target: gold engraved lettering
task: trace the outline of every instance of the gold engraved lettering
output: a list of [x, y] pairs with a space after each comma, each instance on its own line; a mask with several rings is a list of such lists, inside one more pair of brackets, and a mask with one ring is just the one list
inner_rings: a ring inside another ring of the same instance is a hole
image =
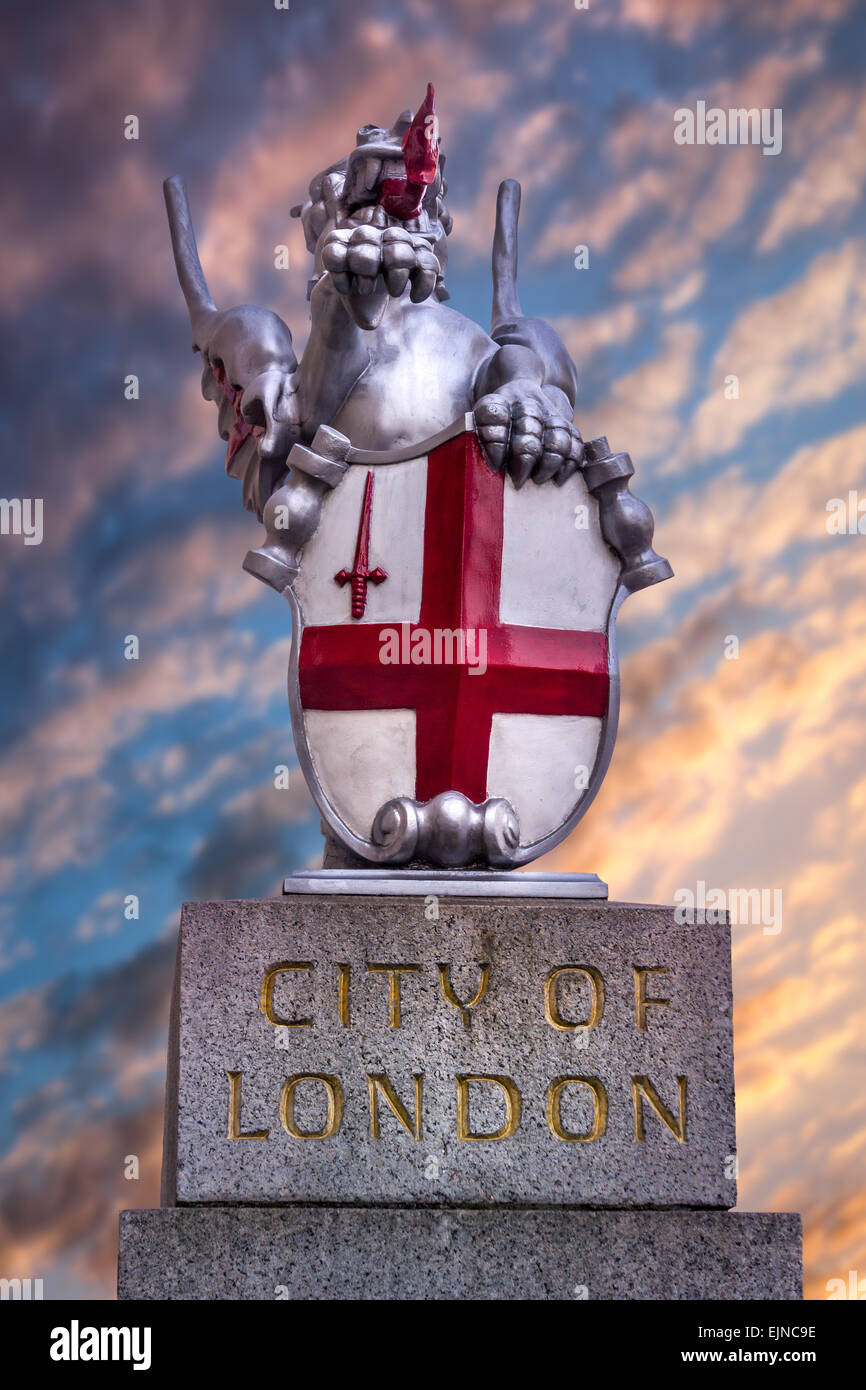
[[242, 1078], [242, 1071], [227, 1071], [227, 1076], [229, 1080], [229, 1092], [227, 1138], [231, 1140], [247, 1139], [252, 1140], [266, 1140], [269, 1136], [270, 1131], [266, 1129], [247, 1132], [241, 1132]]
[[339, 1020], [342, 1027], [350, 1027], [349, 995], [350, 967], [348, 963], [339, 963], [338, 967], [339, 987]]
[[[282, 1088], [280, 1102], [280, 1119], [285, 1130], [294, 1138], [308, 1140], [328, 1139], [338, 1132], [341, 1124], [343, 1109], [343, 1092], [339, 1077], [330, 1074], [306, 1073], [293, 1075], [286, 1080]], [[310, 1132], [300, 1130], [295, 1122], [294, 1113], [294, 1094], [296, 1086], [303, 1081], [319, 1081], [325, 1086], [327, 1094], [327, 1117], [321, 1130]]]
[[632, 1076], [632, 1085], [634, 1112], [634, 1138], [636, 1142], [645, 1142], [643, 1101], [644, 1095], [663, 1123], [674, 1135], [680, 1144], [687, 1141], [686, 1113], [687, 1077], [677, 1076], [679, 1118], [677, 1122], [660, 1097], [656, 1089], [646, 1076]]
[[262, 982], [261, 991], [260, 1008], [269, 1023], [282, 1027], [313, 1027], [312, 1019], [289, 1020], [278, 1016], [273, 1011], [273, 996], [276, 977], [283, 972], [309, 970], [314, 968], [314, 962], [293, 962], [283, 961], [270, 966], [266, 972]]
[[391, 1082], [385, 1073], [379, 1074], [367, 1074], [371, 1120], [371, 1135], [375, 1140], [380, 1138], [377, 1097], [380, 1091], [391, 1110], [404, 1128], [417, 1141], [421, 1139], [422, 1112], [422, 1092], [423, 1074], [413, 1074], [415, 1098], [415, 1117], [413, 1123], [406, 1108], [398, 1096]]
[[[507, 1138], [513, 1135], [519, 1126], [521, 1110], [521, 1098], [519, 1090], [512, 1079], [503, 1075], [464, 1074], [455, 1076], [457, 1087], [457, 1136], [459, 1141], [493, 1141]], [[485, 1134], [472, 1132], [470, 1123], [469, 1106], [469, 1083], [490, 1083], [499, 1087], [505, 1096], [506, 1114], [503, 1124], [496, 1132]]]
[[[601, 1021], [605, 1005], [605, 991], [603, 977], [595, 967], [588, 966], [566, 965], [551, 970], [546, 978], [544, 988], [544, 1005], [546, 1022], [558, 1030], [591, 1029]], [[557, 985], [560, 977], [568, 973], [585, 975], [590, 982], [592, 990], [592, 1000], [589, 1017], [585, 1022], [570, 1022], [561, 1017], [557, 1000]]]
[[[603, 1136], [606, 1130], [608, 1111], [608, 1100], [604, 1086], [599, 1079], [585, 1076], [562, 1076], [554, 1079], [550, 1084], [547, 1095], [546, 1116], [550, 1130], [556, 1138], [569, 1142], [592, 1142]], [[587, 1086], [593, 1094], [593, 1122], [591, 1130], [584, 1134], [576, 1134], [564, 1129], [561, 1118], [561, 1094], [565, 1086], [572, 1083]]]
[[652, 1005], [664, 1007], [668, 1006], [670, 1000], [646, 997], [646, 976], [651, 973], [667, 973], [668, 967], [661, 966], [649, 967], [642, 967], [634, 966], [634, 983], [636, 1026], [639, 1031], [647, 1031], [646, 1007]]
[[422, 966], [418, 964], [367, 963], [367, 970], [372, 973], [387, 973], [389, 977], [389, 1020], [391, 1029], [399, 1029], [401, 1025], [401, 1010], [400, 973], [417, 973], [422, 970]]
[[456, 996], [450, 978], [450, 965], [446, 963], [437, 965], [442, 995], [444, 999], [460, 1011], [464, 1025], [468, 1027], [470, 1023], [470, 1010], [478, 1004], [485, 995], [489, 981], [490, 969], [488, 963], [479, 963], [481, 974], [480, 984], [473, 998], [465, 1002], [461, 1002]]

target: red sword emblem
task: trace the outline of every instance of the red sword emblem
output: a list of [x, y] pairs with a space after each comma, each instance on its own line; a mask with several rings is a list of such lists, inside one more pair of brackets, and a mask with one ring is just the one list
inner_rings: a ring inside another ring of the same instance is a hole
[[372, 509], [373, 473], [371, 469], [367, 475], [361, 513], [353, 567], [351, 571], [342, 568], [333, 578], [342, 587], [351, 581], [352, 589], [351, 616], [355, 619], [362, 618], [366, 608], [368, 583], [381, 584], [388, 578], [387, 573], [379, 567], [372, 570], [368, 570], [371, 513]]

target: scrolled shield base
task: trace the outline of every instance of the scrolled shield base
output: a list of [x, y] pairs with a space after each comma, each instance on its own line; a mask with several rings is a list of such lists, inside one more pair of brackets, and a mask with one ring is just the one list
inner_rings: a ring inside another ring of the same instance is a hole
[[511, 804], [503, 798], [489, 798], [481, 803], [474, 803], [458, 791], [448, 791], [422, 804], [409, 797], [393, 798], [381, 807], [374, 820], [371, 836], [372, 841], [383, 853], [381, 863], [405, 864], [416, 858], [441, 868], [464, 866], [480, 861], [495, 868], [506, 868], [513, 865], [520, 838], [518, 818]]

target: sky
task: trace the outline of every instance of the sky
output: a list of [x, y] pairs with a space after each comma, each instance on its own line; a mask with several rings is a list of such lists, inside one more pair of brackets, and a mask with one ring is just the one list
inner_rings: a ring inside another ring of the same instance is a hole
[[[118, 1210], [158, 1205], [167, 1010], [179, 907], [185, 899], [273, 895], [287, 871], [317, 862], [322, 837], [292, 750], [285, 687], [290, 635], [288, 607], [240, 569], [261, 531], [227, 476], [172, 265], [160, 183], [172, 172], [186, 175], [204, 269], [218, 305], [252, 302], [278, 310], [304, 347], [309, 263], [299, 223], [288, 216], [314, 174], [350, 151], [361, 124], [388, 124], [435, 83], [454, 225], [449, 244], [450, 305], [487, 326], [495, 191], [504, 176], [523, 182], [520, 284], [524, 312], [553, 319], [579, 366], [578, 427], [630, 452], [676, 580], [631, 598], [621, 614], [623, 709], [612, 769], [584, 823], [540, 868], [599, 872], [616, 900], [666, 903], [697, 885], [782, 892], [779, 919], [733, 926], [740, 1209], [803, 1212], [807, 1297], [827, 1298], [829, 1280], [866, 1277], [866, 941], [866, 541], [856, 522], [866, 492], [866, 160], [865, 7], [848, 0], [672, 0], [546, 0], [291, 0], [288, 10], [249, 0], [81, 0], [74, 7], [51, 1], [17, 11], [0, 57], [5, 129], [14, 134], [0, 191], [2, 407], [0, 497], [43, 499], [42, 543], [0, 534], [0, 1274], [44, 1279], [45, 1297], [113, 1297]], [[675, 143], [675, 111], [698, 104], [782, 111], [782, 148]], [[847, 507], [845, 534], [828, 525], [836, 498]], [[278, 764], [292, 766], [288, 789], [273, 784]], [[274, 247], [286, 243], [290, 266], [276, 269]], [[124, 398], [128, 375], [139, 378], [139, 399]], [[123, 136], [128, 115], [138, 116], [138, 140]]]

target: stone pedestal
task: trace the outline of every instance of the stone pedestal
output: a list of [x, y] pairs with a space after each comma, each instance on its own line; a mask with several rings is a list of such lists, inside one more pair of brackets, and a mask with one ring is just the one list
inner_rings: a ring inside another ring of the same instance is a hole
[[119, 1296], [159, 1298], [497, 1297], [684, 1298], [800, 1297], [798, 1217], [728, 1213], [736, 1198], [729, 926], [678, 925], [670, 908], [551, 898], [450, 897], [444, 880], [442, 894], [293, 894], [278, 900], [186, 904], [182, 917], [170, 1044], [162, 1209], [124, 1214], [121, 1224]]
[[666, 1299], [800, 1299], [800, 1224], [798, 1216], [710, 1211], [602, 1211], [516, 1208], [329, 1207], [302, 1205], [270, 1207], [171, 1208], [122, 1213], [118, 1294], [121, 1299], [444, 1299], [589, 1299], [593, 1300]]

